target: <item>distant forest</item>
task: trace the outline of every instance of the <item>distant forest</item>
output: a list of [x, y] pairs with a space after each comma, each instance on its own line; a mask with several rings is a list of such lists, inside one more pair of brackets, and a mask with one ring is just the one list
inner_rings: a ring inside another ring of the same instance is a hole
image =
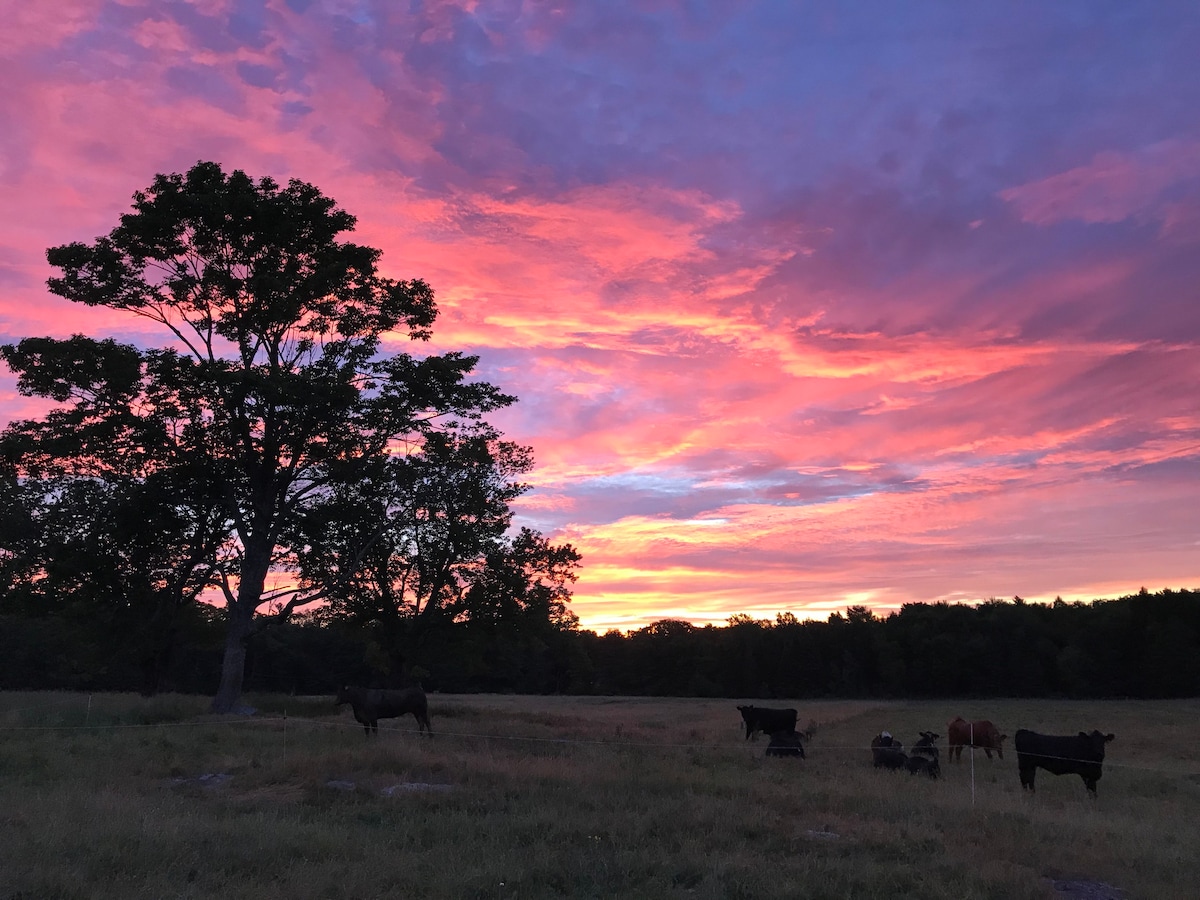
[[[719, 628], [666, 619], [625, 635], [614, 630], [603, 635], [540, 616], [508, 621], [453, 623], [430, 631], [408, 662], [406, 676], [389, 676], [388, 652], [371, 629], [314, 614], [283, 622], [256, 633], [248, 643], [246, 685], [249, 690], [313, 694], [332, 693], [340, 683], [387, 684], [415, 676], [432, 691], [644, 695], [748, 698], [1021, 696], [1028, 697], [1179, 697], [1200, 695], [1200, 590], [1144, 591], [1114, 600], [1046, 604], [993, 600], [978, 605], [910, 604], [883, 619], [859, 605], [820, 621], [800, 621], [787, 612], [770, 621], [737, 614]], [[144, 684], [136, 650], [86, 617], [0, 615], [0, 689], [139, 690]], [[190, 612], [160, 684], [162, 689], [211, 694], [219, 682], [224, 634], [220, 611], [199, 605]]]

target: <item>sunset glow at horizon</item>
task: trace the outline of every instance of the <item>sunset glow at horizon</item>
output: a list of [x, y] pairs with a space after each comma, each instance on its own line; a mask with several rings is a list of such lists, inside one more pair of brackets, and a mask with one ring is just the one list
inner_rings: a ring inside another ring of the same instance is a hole
[[[1087, 600], [1167, 587], [1200, 587], [1200, 66], [1200, 9], [1193, 4], [837, 3], [442, 0], [397, 4], [374, 0], [70, 0], [60, 4], [12, 4], [0, 42], [0, 198], [0, 342], [78, 332], [159, 346], [168, 336], [132, 314], [73, 305], [47, 293], [46, 247], [106, 234], [157, 172], [183, 172], [201, 158], [257, 176], [310, 181], [359, 220], [352, 239], [381, 249], [383, 274], [429, 281], [441, 309], [428, 350], [479, 354], [478, 374], [521, 401], [490, 419], [511, 439], [534, 447], [533, 489], [516, 504], [518, 522], [575, 545], [584, 557], [572, 607], [587, 629], [632, 629], [666, 617], [719, 625], [733, 615], [820, 617], [858, 603], [885, 614], [906, 603], [1004, 598]], [[5, 423], [36, 408], [0, 375], [0, 412]]]

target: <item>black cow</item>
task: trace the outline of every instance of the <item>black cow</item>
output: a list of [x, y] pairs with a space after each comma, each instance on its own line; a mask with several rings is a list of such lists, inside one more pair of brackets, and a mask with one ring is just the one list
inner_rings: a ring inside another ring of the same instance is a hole
[[801, 741], [801, 735], [794, 731], [778, 731], [771, 734], [769, 744], [766, 750], [766, 756], [792, 757], [805, 758], [805, 753]]
[[873, 763], [876, 768], [885, 768], [895, 770], [907, 766], [908, 758], [903, 749], [903, 744], [892, 737], [889, 732], [884, 731], [874, 737], [871, 742]]
[[920, 740], [914, 745], [905, 765], [910, 774], [924, 774], [931, 778], [936, 778], [940, 776], [939, 750], [935, 743], [940, 735], [928, 731], [920, 732]]
[[737, 707], [744, 719], [747, 740], [756, 732], [761, 731], [769, 735], [778, 732], [795, 732], [797, 720], [797, 711], [793, 709], [776, 709], [741, 705]]
[[1116, 738], [1114, 734], [1103, 734], [1095, 730], [1090, 733], [1081, 732], [1073, 736], [1044, 735], [1022, 728], [1015, 733], [1014, 745], [1017, 752], [1019, 773], [1022, 787], [1034, 792], [1036, 770], [1039, 766], [1056, 775], [1079, 774], [1091, 796], [1096, 796], [1096, 784], [1101, 776], [1106, 744]]
[[938, 778], [940, 775], [940, 764], [938, 760], [922, 756], [912, 755], [907, 757], [905, 765], [906, 770], [912, 775], [923, 774], [930, 778]]
[[928, 731], [921, 731], [920, 738], [913, 746], [912, 753], [918, 755], [922, 755], [934, 760], [939, 759], [940, 753], [935, 741], [941, 736], [936, 733]]
[[335, 705], [350, 703], [356, 720], [363, 725], [367, 735], [378, 734], [378, 719], [402, 716], [411, 713], [418, 723], [419, 733], [424, 732], [433, 737], [427, 706], [427, 698], [423, 690], [416, 686], [395, 690], [370, 689], [344, 685], [337, 693]]

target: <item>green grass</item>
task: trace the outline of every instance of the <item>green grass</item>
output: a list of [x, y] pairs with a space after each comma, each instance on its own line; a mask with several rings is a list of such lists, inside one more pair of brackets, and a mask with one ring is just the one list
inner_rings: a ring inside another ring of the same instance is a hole
[[[799, 708], [801, 723], [817, 722], [806, 760], [766, 759], [765, 740], [744, 742], [735, 700], [430, 695], [434, 739], [419, 738], [410, 716], [368, 741], [345, 707], [337, 712], [330, 698], [252, 697], [261, 713], [251, 720], [208, 716], [204, 698], [169, 696], [81, 695], [0, 693], [0, 898], [213, 897], [361, 898], [374, 896], [481, 898], [592, 897], [768, 898], [801, 897], [1035, 898], [1053, 895], [1047, 878], [1081, 878], [1114, 884], [1135, 897], [1200, 897], [1194, 847], [1200, 846], [1200, 701], [1126, 702], [990, 701], [918, 703], [774, 701]], [[867, 744], [883, 728], [910, 744], [921, 729], [938, 731], [955, 715], [992, 718], [1010, 736], [1020, 726], [1067, 733], [1093, 727], [1115, 732], [1096, 802], [1087, 799], [1079, 777], [1039, 774], [1037, 796], [1022, 795], [1011, 748], [1003, 761], [975, 757], [973, 803], [969, 761], [944, 767], [937, 783], [872, 769]], [[449, 787], [381, 795], [383, 789], [407, 783]], [[197, 780], [208, 773], [231, 776], [217, 786]]]

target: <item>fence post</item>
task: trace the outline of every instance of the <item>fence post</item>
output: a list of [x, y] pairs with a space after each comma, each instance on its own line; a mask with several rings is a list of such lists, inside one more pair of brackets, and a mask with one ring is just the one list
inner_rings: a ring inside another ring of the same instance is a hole
[[975, 784], [974, 761], [974, 750], [975, 750], [973, 738], [973, 723], [969, 726], [970, 743], [969, 747], [970, 753], [970, 768], [971, 788], [972, 806], [975, 807]]

